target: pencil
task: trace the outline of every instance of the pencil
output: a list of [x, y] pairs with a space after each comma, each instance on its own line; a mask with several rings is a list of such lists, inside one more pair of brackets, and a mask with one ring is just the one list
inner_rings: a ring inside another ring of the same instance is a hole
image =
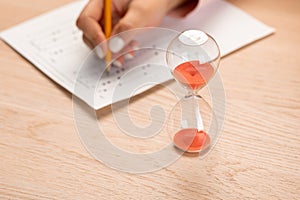
[[[105, 36], [107, 39], [111, 36], [112, 28], [112, 13], [111, 4], [111, 0], [104, 0], [104, 28]], [[107, 50], [107, 52], [105, 58], [106, 64], [107, 64], [111, 61], [112, 57], [112, 54], [108, 47]], [[109, 74], [110, 71], [111, 65], [107, 65], [107, 69], [106, 69]]]

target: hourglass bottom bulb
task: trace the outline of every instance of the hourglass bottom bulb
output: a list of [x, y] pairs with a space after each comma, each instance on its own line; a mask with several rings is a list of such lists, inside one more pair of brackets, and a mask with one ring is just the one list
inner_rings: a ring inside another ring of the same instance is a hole
[[174, 136], [173, 141], [176, 147], [184, 151], [189, 152], [199, 152], [209, 146], [210, 142], [210, 138], [208, 134], [202, 130], [198, 131], [197, 129], [191, 128], [187, 128], [189, 129], [184, 129], [177, 132]]

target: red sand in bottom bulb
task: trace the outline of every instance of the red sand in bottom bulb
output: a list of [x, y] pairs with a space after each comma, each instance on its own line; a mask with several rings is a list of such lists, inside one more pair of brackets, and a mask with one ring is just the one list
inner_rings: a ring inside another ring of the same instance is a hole
[[198, 130], [193, 128], [188, 128], [190, 129], [185, 129], [178, 131], [175, 135], [173, 139], [175, 146], [184, 151], [193, 152], [197, 152], [207, 147], [210, 143], [210, 139], [209, 135], [205, 132], [203, 130], [199, 131]]

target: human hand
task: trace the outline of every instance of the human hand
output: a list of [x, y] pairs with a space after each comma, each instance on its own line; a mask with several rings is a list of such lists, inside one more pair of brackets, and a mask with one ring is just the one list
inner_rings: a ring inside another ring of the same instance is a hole
[[[125, 31], [136, 28], [140, 28], [150, 26], [157, 26], [163, 18], [163, 17], [183, 3], [190, 0], [121, 0], [112, 0], [112, 17], [113, 26], [112, 35]], [[104, 5], [103, 0], [90, 0], [81, 13], [77, 21], [77, 27], [83, 31], [83, 39], [86, 44], [91, 48], [96, 48], [97, 55], [102, 59], [105, 55], [107, 47], [101, 49], [101, 48], [97, 45], [106, 40], [103, 30], [104, 21], [103, 10]], [[108, 47], [113, 53], [117, 53], [127, 45], [131, 40], [131, 38], [114, 37], [113, 39], [109, 41]]]

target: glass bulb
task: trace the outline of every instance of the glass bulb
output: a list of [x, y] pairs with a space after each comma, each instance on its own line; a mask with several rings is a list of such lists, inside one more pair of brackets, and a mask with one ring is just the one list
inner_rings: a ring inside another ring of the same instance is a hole
[[167, 64], [171, 71], [176, 81], [187, 90], [187, 94], [175, 105], [168, 118], [167, 129], [172, 140], [175, 146], [180, 149], [187, 152], [204, 152], [216, 142], [218, 129], [216, 116], [211, 107], [197, 92], [206, 85], [216, 72], [218, 68], [220, 60], [220, 50], [215, 40], [210, 35], [199, 30], [188, 30], [179, 34], [173, 39], [168, 47], [166, 56]]

